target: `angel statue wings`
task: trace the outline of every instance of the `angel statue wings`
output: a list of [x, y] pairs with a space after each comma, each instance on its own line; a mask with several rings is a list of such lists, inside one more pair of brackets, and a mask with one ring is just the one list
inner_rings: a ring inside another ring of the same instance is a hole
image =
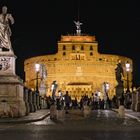
[[75, 20], [74, 22], [76, 26], [77, 30], [81, 30], [81, 25], [84, 23], [80, 23], [79, 21], [76, 22]]

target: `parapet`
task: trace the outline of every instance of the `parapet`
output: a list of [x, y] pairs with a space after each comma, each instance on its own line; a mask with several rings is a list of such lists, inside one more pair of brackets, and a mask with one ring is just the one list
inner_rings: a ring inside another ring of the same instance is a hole
[[95, 36], [83, 35], [77, 36], [79, 35], [72, 35], [74, 36], [70, 35], [64, 36], [62, 34], [61, 39], [60, 41], [63, 42], [95, 42], [96, 40]]

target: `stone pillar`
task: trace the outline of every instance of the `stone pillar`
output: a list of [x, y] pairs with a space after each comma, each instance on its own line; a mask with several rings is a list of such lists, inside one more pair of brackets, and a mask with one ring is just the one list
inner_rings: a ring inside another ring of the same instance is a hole
[[133, 91], [132, 94], [132, 100], [131, 109], [134, 111], [136, 111], [136, 107], [135, 109], [136, 103], [136, 91]]
[[18, 117], [26, 115], [26, 110], [25, 103], [23, 97], [24, 90], [22, 81], [21, 81], [17, 75], [0, 75], [0, 114], [1, 114], [0, 116], [13, 117]]
[[33, 99], [32, 96], [32, 91], [30, 90], [28, 90], [28, 96], [29, 108], [30, 112], [34, 112], [33, 100], [32, 102]]
[[53, 103], [50, 108], [50, 119], [57, 120], [57, 111], [55, 103]]
[[28, 115], [30, 111], [29, 103], [28, 100], [29, 102], [28, 97], [28, 90], [25, 86], [24, 88], [24, 98], [26, 109], [26, 115]]
[[124, 118], [125, 116], [125, 110], [124, 105], [120, 105], [118, 111], [119, 116], [120, 118]]
[[118, 105], [116, 106], [119, 106], [123, 104], [124, 106], [124, 101], [120, 102], [120, 99], [123, 99], [124, 95], [124, 90], [123, 92], [124, 87], [121, 85], [117, 85], [116, 87], [116, 91], [117, 101]]
[[42, 108], [45, 109], [47, 108], [46, 99], [47, 98], [42, 98]]
[[42, 99], [43, 99], [40, 95], [39, 98], [39, 109], [43, 108], [42, 107]]
[[140, 110], [140, 90], [137, 90], [136, 95], [136, 104], [135, 109], [138, 113]]
[[39, 102], [39, 96], [40, 95], [36, 94], [36, 103], [37, 109], [40, 109]]
[[36, 92], [33, 91], [32, 94], [32, 103], [34, 107], [34, 113], [37, 109], [37, 101]]

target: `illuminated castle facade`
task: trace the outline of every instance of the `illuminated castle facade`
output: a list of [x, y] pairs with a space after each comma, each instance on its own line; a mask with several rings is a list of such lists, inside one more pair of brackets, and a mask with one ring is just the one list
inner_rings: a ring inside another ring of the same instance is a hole
[[[40, 56], [30, 58], [25, 60], [24, 64], [25, 78], [26, 82], [25, 83], [27, 87], [36, 89], [35, 88], [36, 84], [36, 78], [35, 65], [36, 63], [43, 64], [46, 66], [47, 72], [47, 77], [45, 83], [47, 87], [47, 91], [46, 93], [47, 95], [51, 95], [50, 88], [51, 90], [51, 85], [54, 80], [56, 80], [58, 85], [57, 91], [60, 90], [63, 92], [68, 91], [72, 98], [76, 97], [80, 99], [82, 95], [86, 95], [90, 96], [93, 94], [91, 93], [100, 92], [102, 97], [103, 95], [104, 97], [103, 90], [103, 83], [106, 82], [109, 84], [109, 89], [108, 94], [111, 99], [115, 93], [115, 88], [117, 84], [116, 79], [115, 73], [115, 69], [119, 60], [121, 60], [122, 65], [124, 70], [124, 86], [126, 89], [127, 84], [126, 80], [127, 76], [126, 77], [125, 63], [128, 61], [132, 67], [132, 60], [129, 58], [123, 56], [106, 54], [100, 54], [98, 51], [98, 43], [95, 38], [95, 36], [82, 35], [78, 34], [77, 35], [73, 35], [61, 36], [61, 40], [59, 41], [58, 42], [58, 51], [56, 54]], [[129, 86], [131, 89], [132, 83], [132, 74], [133, 73], [129, 72]], [[40, 82], [40, 77], [39, 79], [39, 84]]]

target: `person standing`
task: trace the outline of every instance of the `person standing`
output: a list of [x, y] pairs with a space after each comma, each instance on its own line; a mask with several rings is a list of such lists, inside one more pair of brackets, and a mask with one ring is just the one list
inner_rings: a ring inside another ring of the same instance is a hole
[[66, 94], [64, 96], [65, 100], [64, 98], [65, 102], [65, 106], [66, 114], [67, 114], [70, 107], [71, 99], [71, 98], [68, 93], [68, 91], [66, 91]]

